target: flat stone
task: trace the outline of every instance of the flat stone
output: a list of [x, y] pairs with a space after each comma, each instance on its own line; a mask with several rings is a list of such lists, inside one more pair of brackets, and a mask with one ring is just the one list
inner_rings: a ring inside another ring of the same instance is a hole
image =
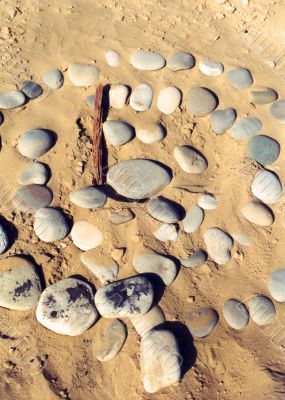
[[154, 393], [164, 388], [176, 383], [181, 379], [183, 359], [180, 353], [179, 347], [176, 339], [172, 332], [165, 330], [158, 330], [152, 329], [142, 338], [140, 348], [140, 365], [142, 376], [143, 385], [146, 392], [150, 393]]
[[204, 239], [209, 256], [218, 264], [222, 265], [228, 263], [231, 258], [231, 250], [233, 246], [233, 240], [229, 235], [219, 228], [214, 227], [206, 230], [204, 234]]
[[220, 135], [224, 134], [227, 130], [231, 128], [235, 121], [237, 117], [237, 115], [236, 111], [232, 108], [226, 108], [228, 109], [218, 110], [214, 111], [210, 116], [211, 120], [211, 128], [214, 133], [218, 135]]
[[189, 330], [192, 335], [196, 337], [202, 338], [208, 336], [212, 332], [215, 327], [217, 323], [219, 318], [218, 313], [213, 309], [207, 308], [203, 308], [192, 312], [188, 314], [185, 320], [185, 323]]
[[102, 254], [98, 249], [94, 249], [85, 252], [80, 255], [81, 262], [90, 270], [103, 285], [105, 285], [116, 280], [119, 270], [118, 264], [109, 256]]
[[198, 199], [198, 204], [202, 209], [207, 210], [212, 210], [216, 208], [217, 208], [217, 201], [214, 195], [209, 193], [203, 193]]
[[248, 247], [252, 245], [252, 240], [251, 238], [247, 236], [242, 234], [232, 233], [231, 234], [232, 238], [241, 245], [244, 246]]
[[283, 193], [282, 186], [280, 181], [277, 175], [272, 172], [266, 170], [262, 170], [257, 173], [254, 178], [251, 188], [253, 195], [257, 197], [257, 198], [265, 203], [271, 204], [277, 201]]
[[247, 203], [241, 208], [241, 212], [244, 217], [250, 222], [257, 225], [264, 226], [271, 226], [274, 221], [274, 215], [271, 209], [262, 203], [254, 201], [251, 201]]
[[165, 318], [164, 314], [162, 310], [159, 306], [153, 306], [150, 311], [143, 315], [134, 315], [130, 317], [130, 320], [136, 331], [141, 337], [145, 336], [150, 330], [161, 324], [165, 322]]
[[266, 88], [261, 88], [251, 91], [251, 101], [252, 103], [260, 105], [269, 104], [276, 100], [277, 100], [278, 96], [277, 92], [271, 88], [264, 87]]
[[127, 101], [129, 94], [129, 89], [127, 86], [123, 85], [112, 85], [109, 91], [109, 100], [110, 106], [116, 109], [122, 109], [125, 105]]
[[129, 278], [111, 283], [99, 289], [95, 295], [95, 303], [98, 310], [101, 315], [106, 318], [118, 318], [129, 317], [133, 315], [147, 313], [151, 308], [154, 298], [153, 288], [151, 282], [144, 276], [137, 275]]
[[37, 269], [33, 263], [25, 258], [18, 256], [13, 256], [0, 261], [0, 306], [12, 310], [30, 310], [36, 307], [42, 291], [42, 287], [39, 275]]
[[62, 73], [59, 69], [53, 69], [55, 70], [51, 70], [44, 74], [43, 79], [44, 82], [49, 88], [54, 89], [58, 89], [62, 87], [64, 83], [64, 77]]
[[147, 110], [151, 107], [153, 96], [153, 92], [152, 88], [148, 85], [144, 83], [135, 88], [130, 97], [130, 106], [136, 111], [142, 112]]
[[160, 165], [153, 161], [145, 159], [131, 159], [133, 160], [121, 161], [111, 167], [108, 172], [107, 177], [107, 181], [116, 192], [125, 197], [132, 199], [146, 199], [156, 194], [165, 188], [170, 182], [172, 177], [168, 171]]
[[55, 135], [51, 132], [47, 130], [43, 129], [32, 129], [22, 134], [18, 140], [18, 150], [21, 155], [30, 159], [35, 159], [40, 157], [50, 150], [54, 146], [55, 142]]
[[258, 134], [261, 130], [262, 126], [262, 121], [257, 118], [252, 117], [248, 117], [242, 119], [236, 123], [233, 127], [231, 131], [233, 137], [238, 140], [250, 139], [251, 138]]
[[134, 267], [137, 272], [141, 274], [146, 273], [153, 273], [159, 276], [163, 280], [164, 284], [168, 286], [173, 282], [177, 275], [177, 268], [175, 262], [167, 256], [159, 254], [149, 249], [145, 249], [138, 254], [135, 254], [132, 261]]
[[185, 70], [194, 67], [195, 63], [195, 59], [193, 55], [189, 53], [183, 52], [174, 52], [167, 60], [167, 67], [171, 70], [175, 72], [181, 70]]
[[20, 185], [26, 185], [35, 184], [42, 185], [46, 184], [49, 178], [49, 172], [47, 168], [44, 164], [38, 162], [34, 162], [34, 163], [29, 164], [25, 170], [18, 176], [17, 181]]
[[221, 75], [224, 71], [224, 67], [221, 63], [206, 59], [204, 59], [199, 62], [199, 69], [201, 73], [207, 76], [217, 76]]
[[271, 138], [267, 136], [263, 135], [259, 135], [251, 138], [247, 146], [247, 155], [262, 165], [265, 166], [272, 163], [278, 159], [280, 152], [280, 146], [278, 142]]
[[283, 268], [279, 268], [281, 269], [277, 269], [271, 273], [268, 286], [269, 291], [274, 300], [278, 301], [279, 302], [284, 302], [285, 300], [285, 269]]
[[163, 242], [172, 241], [176, 241], [178, 238], [179, 229], [177, 225], [164, 223], [164, 224], [159, 227], [158, 229], [153, 232], [153, 235], [159, 240]]
[[68, 76], [71, 82], [76, 86], [83, 87], [87, 87], [92, 86], [96, 84], [98, 80], [100, 75], [100, 71], [96, 66], [85, 64], [70, 64], [68, 68]]
[[12, 90], [6, 93], [0, 93], [0, 109], [12, 109], [18, 107], [22, 105], [26, 102], [26, 98], [24, 94], [20, 91], [16, 90]]
[[249, 70], [244, 68], [239, 68], [232, 70], [227, 73], [227, 77], [229, 82], [234, 88], [241, 89], [245, 89], [250, 87], [253, 83], [253, 79], [251, 74]]
[[248, 324], [249, 318], [249, 314], [247, 309], [244, 304], [239, 301], [234, 299], [229, 299], [223, 306], [223, 315], [226, 321], [231, 328], [238, 330], [242, 329]]
[[2, 254], [8, 249], [9, 245], [9, 238], [5, 228], [1, 223], [0, 225], [0, 254]]
[[112, 145], [115, 146], [120, 146], [127, 143], [128, 142], [134, 137], [135, 133], [134, 129], [131, 125], [124, 121], [114, 120], [108, 120], [103, 123], [103, 132], [107, 142]]
[[61, 211], [51, 207], [42, 208], [37, 211], [35, 215], [34, 225], [34, 229], [35, 233], [39, 238], [41, 240], [48, 243], [63, 239], [69, 234], [70, 230], [68, 221], [65, 216]]
[[267, 297], [262, 295], [258, 295], [253, 297], [252, 297], [249, 302], [249, 311], [250, 317], [253, 321], [256, 324], [260, 326], [268, 325], [276, 316], [276, 311], [274, 305], [271, 300]]
[[205, 172], [208, 166], [207, 160], [205, 158], [198, 150], [194, 148], [189, 146], [184, 145], [175, 147], [174, 152], [174, 157], [177, 162], [182, 170], [187, 173], [191, 173], [198, 174]]
[[25, 213], [33, 214], [39, 209], [47, 206], [51, 204], [53, 198], [53, 194], [51, 190], [47, 187], [35, 184], [31, 184], [23, 187], [17, 190], [13, 199], [13, 203], [14, 207], [21, 211]]
[[209, 89], [200, 87], [196, 87], [189, 90], [186, 106], [186, 110], [188, 113], [198, 117], [204, 117], [214, 111], [218, 104], [217, 97]]
[[41, 86], [33, 81], [28, 80], [23, 82], [21, 90], [29, 99], [33, 99], [39, 97], [43, 92], [43, 90]]
[[197, 205], [194, 205], [186, 214], [185, 218], [183, 220], [183, 228], [186, 233], [192, 233], [198, 230], [202, 223], [204, 219], [204, 210]]
[[207, 258], [207, 253], [203, 250], [200, 249], [196, 251], [188, 258], [184, 259], [180, 259], [181, 265], [187, 268], [196, 268], [202, 265], [206, 262]]
[[70, 193], [69, 198], [72, 203], [80, 207], [88, 209], [97, 208], [104, 206], [107, 200], [107, 197], [104, 192], [100, 189], [96, 187], [88, 186], [90, 187], [85, 187], [78, 189], [75, 190]]
[[117, 67], [120, 63], [120, 57], [119, 53], [113, 50], [108, 50], [105, 55], [106, 59], [108, 65], [112, 67]]
[[116, 319], [109, 323], [109, 325], [104, 335], [107, 339], [107, 346], [104, 348], [99, 350], [96, 355], [97, 360], [104, 362], [108, 361], [112, 359], [117, 356], [117, 355], [121, 350], [127, 338], [127, 328], [123, 321]]
[[[285, 100], [278, 100], [273, 103], [270, 108], [270, 112], [271, 116], [279, 122], [279, 123], [284, 124], [285, 122]], [[1, 109], [1, 105], [0, 107]]]
[[167, 115], [171, 114], [178, 108], [180, 104], [182, 99], [182, 95], [181, 91], [177, 88], [173, 86], [168, 86], [160, 91], [158, 96], [157, 103], [157, 104], [159, 111]]
[[85, 251], [90, 250], [99, 246], [103, 241], [103, 235], [101, 231], [93, 224], [86, 221], [77, 221], [73, 226], [71, 233], [71, 237], [74, 245], [80, 249]]
[[110, 218], [110, 220], [113, 224], [118, 225], [126, 223], [134, 219], [135, 217], [135, 216], [134, 212], [128, 209], [124, 210], [123, 210], [117, 213], [113, 213]]
[[44, 290], [39, 301], [36, 312], [36, 317], [39, 323], [40, 323], [47, 328], [59, 334], [73, 336], [79, 335], [86, 331], [94, 324], [98, 317], [98, 313], [95, 306], [93, 298], [93, 292], [90, 285], [78, 279], [72, 278], [68, 278], [59, 281], [51, 285]]
[[4, 120], [4, 116], [2, 112], [0, 112], [0, 126], [3, 124]]
[[153, 71], [158, 70], [164, 67], [166, 63], [165, 59], [159, 54], [155, 52], [147, 51], [136, 51], [138, 52], [133, 53], [131, 57], [130, 61], [133, 67], [139, 70], [146, 71]]
[[149, 144], [155, 143], [161, 141], [165, 138], [166, 134], [166, 130], [164, 126], [159, 123], [155, 123], [150, 126], [136, 128], [136, 136], [140, 141], [144, 143]]
[[178, 222], [181, 218], [181, 213], [179, 208], [177, 204], [167, 199], [162, 197], [159, 197], [155, 199], [151, 199], [147, 204], [147, 212], [155, 219], [162, 222], [169, 223], [174, 223]]

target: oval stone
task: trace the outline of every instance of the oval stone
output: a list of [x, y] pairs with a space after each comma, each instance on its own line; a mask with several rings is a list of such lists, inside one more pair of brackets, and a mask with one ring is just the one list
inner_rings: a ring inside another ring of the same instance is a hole
[[90, 250], [99, 246], [103, 241], [103, 235], [101, 231], [93, 224], [86, 221], [77, 221], [73, 226], [71, 233], [71, 237], [74, 245], [80, 249], [85, 251]]
[[238, 68], [228, 72], [227, 75], [228, 80], [233, 87], [239, 89], [245, 89], [249, 87], [253, 84], [253, 79], [251, 74], [249, 70], [245, 68]]
[[158, 229], [153, 232], [154, 236], [159, 240], [163, 242], [172, 241], [176, 241], [178, 238], [178, 234], [179, 230], [178, 226], [174, 224], [169, 224], [165, 223], [158, 228]]
[[187, 268], [194, 268], [198, 267], [202, 265], [206, 262], [207, 258], [207, 253], [203, 250], [200, 249], [196, 251], [188, 258], [184, 259], [180, 259], [181, 265]]
[[136, 111], [142, 112], [147, 110], [151, 107], [153, 96], [153, 92], [152, 88], [148, 85], [143, 83], [135, 88], [133, 92], [130, 97], [130, 106]]
[[159, 306], [153, 306], [150, 311], [143, 315], [134, 315], [130, 317], [130, 320], [138, 334], [142, 337], [152, 329], [157, 326], [165, 322], [165, 318], [164, 314], [162, 310]]
[[194, 67], [195, 63], [195, 59], [193, 55], [189, 53], [183, 52], [174, 52], [167, 60], [167, 67], [171, 70], [175, 72], [181, 70], [185, 70]]
[[263, 204], [259, 202], [253, 201], [251, 201], [247, 203], [241, 208], [241, 212], [246, 219], [250, 222], [257, 225], [264, 226], [271, 226], [274, 221], [274, 215], [270, 208]]
[[113, 50], [108, 50], [105, 55], [106, 59], [108, 65], [112, 67], [117, 67], [120, 63], [120, 57], [119, 53]]
[[218, 264], [223, 265], [229, 262], [231, 258], [231, 250], [233, 246], [233, 240], [229, 235], [219, 228], [214, 227], [206, 230], [204, 234], [204, 239], [209, 256]]
[[168, 115], [172, 114], [176, 109], [180, 105], [182, 97], [181, 91], [177, 88], [173, 86], [169, 86], [160, 91], [158, 97], [157, 102], [158, 110], [167, 115]]
[[273, 103], [270, 108], [270, 113], [274, 119], [275, 118], [279, 123], [284, 124], [285, 122], [285, 100], [278, 100]]
[[248, 324], [249, 318], [249, 314], [247, 309], [244, 304], [239, 301], [234, 299], [229, 299], [223, 306], [223, 315], [226, 321], [231, 328], [238, 330], [242, 329]]
[[207, 308], [203, 308], [189, 313], [185, 320], [185, 323], [189, 330], [191, 334], [195, 337], [203, 338], [209, 335], [215, 327], [218, 321], [219, 317], [217, 312], [213, 309]]
[[232, 108], [227, 108], [229, 109], [218, 110], [214, 111], [210, 116], [211, 120], [211, 127], [212, 131], [218, 135], [220, 135], [224, 134], [227, 130], [231, 128], [234, 123], [236, 119], [237, 115], [236, 111]]
[[266, 88], [261, 88], [251, 91], [251, 99], [252, 103], [260, 105], [272, 103], [273, 101], [277, 100], [278, 96], [277, 92], [271, 88], [264, 87]]
[[199, 174], [205, 172], [208, 166], [207, 160], [205, 158], [199, 151], [194, 148], [189, 146], [184, 145], [175, 147], [174, 151], [174, 155], [175, 159], [179, 165], [182, 170], [187, 173], [192, 173]]
[[204, 117], [214, 111], [218, 104], [217, 98], [209, 89], [200, 87], [195, 87], [190, 90], [187, 98], [186, 109], [188, 113], [198, 117]]
[[177, 204], [167, 199], [162, 197], [158, 197], [158, 198], [150, 200], [147, 205], [147, 212], [155, 219], [162, 222], [169, 223], [174, 223], [178, 222], [181, 218], [181, 214], [180, 209], [179, 209]]
[[110, 218], [110, 220], [113, 224], [118, 225], [129, 222], [135, 218], [135, 216], [134, 212], [128, 209], [124, 210], [121, 210], [123, 211], [117, 213], [113, 213]]
[[43, 129], [33, 129], [28, 131], [21, 135], [18, 141], [18, 150], [21, 155], [30, 159], [35, 159], [40, 157], [52, 148], [55, 143], [55, 135], [51, 132], [47, 130]]
[[0, 254], [2, 254], [8, 249], [9, 245], [9, 238], [5, 228], [1, 223], [0, 225]]
[[114, 120], [108, 120], [103, 123], [103, 132], [107, 142], [114, 146], [120, 146], [127, 143], [128, 142], [133, 138], [135, 134], [134, 129], [131, 125], [124, 121]]
[[104, 335], [107, 339], [107, 343], [106, 348], [102, 346], [97, 352], [96, 357], [98, 361], [104, 362], [108, 361], [112, 359], [117, 356], [117, 355], [121, 350], [127, 338], [127, 328], [123, 321], [116, 319], [111, 321]]
[[43, 92], [43, 90], [41, 86], [33, 81], [28, 80], [23, 82], [21, 90], [29, 99], [33, 99], [39, 97]]
[[197, 205], [194, 205], [187, 213], [184, 219], [183, 220], [183, 227], [185, 232], [188, 233], [192, 233], [198, 230], [202, 223], [204, 219], [204, 210]]
[[166, 135], [166, 130], [164, 126], [163, 127], [160, 123], [156, 123], [148, 127], [146, 127], [136, 128], [136, 137], [142, 142], [148, 144], [150, 144], [158, 142], [164, 139]]
[[78, 189], [75, 190], [70, 193], [69, 198], [72, 203], [80, 207], [88, 209], [94, 208], [98, 208], [104, 206], [107, 200], [107, 197], [104, 192], [100, 189], [90, 186], [92, 187], [86, 187]]
[[280, 146], [278, 142], [271, 138], [267, 136], [263, 135], [259, 135], [250, 139], [250, 140], [247, 146], [247, 155], [259, 163], [265, 166], [272, 163], [278, 159], [280, 152]]
[[232, 129], [232, 135], [235, 139], [240, 140], [249, 139], [251, 138], [259, 133], [262, 127], [262, 123], [260, 119], [252, 117], [248, 117], [242, 119], [235, 124]]
[[68, 76], [71, 82], [76, 86], [83, 87], [87, 87], [92, 86], [96, 84], [98, 80], [100, 75], [100, 71], [96, 66], [85, 64], [70, 64], [68, 68]]
[[249, 302], [249, 311], [250, 317], [256, 325], [263, 326], [268, 324], [275, 318], [276, 314], [276, 313], [274, 305], [271, 300], [267, 297], [262, 295], [258, 295], [256, 296], [251, 298]]
[[217, 201], [214, 195], [213, 195], [209, 193], [203, 193], [198, 199], [198, 204], [202, 209], [207, 210], [212, 210], [216, 208], [217, 206]]
[[37, 162], [36, 162], [29, 164], [27, 167], [21, 174], [17, 179], [17, 181], [20, 185], [24, 185], [35, 184], [42, 185], [46, 184], [49, 178], [49, 172], [47, 168], [44, 164]]
[[43, 75], [43, 80], [44, 82], [49, 88], [54, 89], [58, 89], [62, 87], [64, 82], [64, 77], [62, 72], [58, 69], [54, 69], [49, 71]]
[[274, 300], [275, 300], [279, 302], [284, 302], [285, 300], [285, 270], [283, 267], [272, 272], [270, 276], [268, 287], [270, 293]]
[[85, 252], [80, 255], [81, 262], [90, 270], [103, 285], [105, 285], [116, 280], [119, 270], [118, 264], [110, 257], [103, 254], [98, 249], [94, 249]]
[[37, 211], [35, 215], [34, 225], [34, 229], [35, 233], [39, 238], [41, 240], [46, 243], [53, 242], [57, 240], [62, 240], [68, 235], [70, 230], [68, 221], [65, 216], [61, 211], [51, 207], [42, 208]]
[[122, 109], [125, 105], [127, 101], [129, 94], [129, 89], [127, 86], [123, 85], [112, 85], [109, 92], [109, 100], [110, 106], [116, 109]]
[[155, 52], [147, 51], [138, 51], [133, 54], [132, 55], [130, 61], [133, 67], [139, 70], [146, 71], [153, 71], [158, 70], [164, 67], [166, 63], [165, 59], [159, 54]]
[[222, 74], [224, 70], [224, 67], [221, 63], [206, 59], [204, 59], [199, 62], [199, 69], [201, 73], [207, 76], [218, 76]]
[[269, 204], [273, 203], [279, 199], [283, 192], [281, 183], [277, 175], [272, 172], [265, 170], [259, 172], [255, 176], [251, 188], [253, 195], [257, 197], [257, 198], [265, 203]]
[[0, 109], [12, 109], [18, 107], [22, 105], [26, 102], [26, 98], [24, 94], [20, 91], [16, 90], [12, 90], [12, 91], [5, 93], [0, 93]]
[[13, 205], [19, 210], [25, 213], [33, 214], [39, 209], [47, 206], [51, 204], [53, 197], [52, 191], [47, 187], [35, 184], [30, 184], [32, 185], [27, 185], [17, 190], [13, 199]]

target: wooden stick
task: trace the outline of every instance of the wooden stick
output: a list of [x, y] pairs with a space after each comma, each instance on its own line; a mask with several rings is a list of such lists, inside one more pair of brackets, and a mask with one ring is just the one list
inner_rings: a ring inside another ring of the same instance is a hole
[[101, 127], [102, 121], [102, 112], [103, 90], [103, 85], [101, 84], [96, 88], [95, 99], [94, 111], [93, 132], [93, 155], [95, 167], [95, 180], [94, 185], [100, 185], [103, 183], [102, 168], [102, 131]]

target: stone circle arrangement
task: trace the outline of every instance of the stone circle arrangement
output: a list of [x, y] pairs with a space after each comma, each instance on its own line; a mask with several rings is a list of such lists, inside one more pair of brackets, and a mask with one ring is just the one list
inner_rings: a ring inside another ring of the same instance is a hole
[[[134, 255], [132, 262], [136, 275], [118, 281], [119, 266], [116, 259], [108, 254], [101, 256], [94, 250], [104, 242], [103, 232], [96, 226], [85, 220], [75, 222], [72, 227], [62, 210], [52, 207], [53, 193], [46, 185], [49, 179], [49, 170], [38, 160], [56, 144], [56, 134], [46, 129], [34, 127], [19, 137], [17, 147], [20, 154], [32, 162], [16, 180], [22, 187], [16, 191], [12, 205], [23, 213], [34, 214], [34, 232], [42, 242], [50, 243], [63, 239], [69, 235], [77, 248], [81, 250], [81, 261], [96, 277], [102, 286], [94, 295], [92, 286], [79, 278], [69, 277], [43, 288], [38, 267], [24, 257], [12, 256], [1, 260], [0, 291], [0, 306], [12, 310], [28, 310], [36, 308], [36, 318], [40, 324], [58, 334], [76, 336], [88, 330], [100, 317], [112, 319], [106, 332], [108, 347], [97, 352], [97, 360], [105, 362], [116, 356], [123, 347], [127, 337], [127, 328], [121, 318], [128, 318], [141, 338], [140, 360], [143, 384], [146, 391], [152, 393], [179, 381], [183, 374], [183, 361], [177, 339], [173, 333], [165, 327], [164, 311], [156, 304], [155, 287], [149, 274], [157, 275], [165, 286], [171, 285], [180, 270], [169, 254], [159, 254], [147, 247]], [[211, 90], [204, 87], [192, 87], [186, 97], [186, 113], [202, 118], [210, 115], [211, 131], [218, 136], [230, 131], [234, 139], [247, 141], [245, 154], [261, 166], [251, 185], [253, 199], [242, 206], [240, 212], [250, 223], [264, 227], [270, 226], [276, 220], [270, 206], [283, 195], [282, 185], [278, 176], [267, 167], [277, 160], [280, 153], [280, 144], [271, 137], [261, 134], [262, 121], [254, 117], [238, 118], [234, 108], [218, 109], [218, 98]], [[119, 161], [108, 169], [107, 184], [118, 194], [132, 201], [147, 201], [147, 213], [162, 225], [152, 233], [157, 240], [165, 242], [178, 240], [179, 228], [190, 234], [198, 230], [203, 222], [205, 213], [219, 206], [213, 193], [202, 193], [196, 204], [183, 215], [182, 206], [160, 195], [173, 179], [170, 169], [154, 160], [144, 159], [131, 159], [124, 161]], [[242, 235], [231, 235], [215, 225], [204, 232], [205, 249], [197, 249], [187, 258], [179, 259], [181, 267], [194, 269], [204, 264], [209, 256], [218, 266], [227, 264], [231, 259], [231, 250], [235, 241], [244, 246], [250, 245], [250, 238]], [[269, 297], [261, 294], [252, 296], [246, 305], [237, 299], [228, 299], [223, 307], [223, 316], [229, 327], [237, 331], [245, 328], [251, 318], [259, 327], [273, 322], [276, 315], [274, 303]], [[123, 146], [135, 137], [149, 145], [163, 140], [168, 132], [160, 122], [151, 129], [136, 129], [124, 120], [108, 120], [103, 123], [103, 133], [108, 146]], [[175, 52], [166, 60], [156, 52], [140, 50], [131, 55], [130, 63], [136, 70], [153, 71], [166, 67], [175, 72], [196, 67], [196, 61], [194, 55], [184, 52]], [[153, 105], [153, 89], [143, 82], [130, 92], [130, 87], [122, 84], [112, 85], [108, 94], [110, 107], [120, 110], [128, 105], [137, 112], [144, 112]], [[203, 174], [208, 168], [208, 161], [201, 152], [187, 143], [183, 143], [174, 149], [173, 155], [181, 170], [188, 174]], [[188, 317], [186, 324], [193, 337], [203, 338], [210, 334], [218, 322], [220, 316], [214, 308], [195, 309]], [[39, 97], [43, 92], [41, 85], [32, 81], [25, 81], [20, 89], [0, 94], [0, 109], [6, 110], [22, 106], [29, 100]], [[109, 198], [103, 185], [78, 188], [70, 193], [69, 200], [77, 206], [88, 209], [103, 208]], [[258, 105], [270, 104], [270, 115], [281, 124], [285, 124], [285, 100], [279, 100], [276, 90], [264, 87], [251, 90], [251, 102]], [[96, 85], [100, 77], [100, 71], [95, 65], [71, 64], [68, 69], [68, 79], [76, 86], [87, 87]], [[160, 91], [157, 101], [159, 112], [170, 116], [182, 103], [182, 93], [177, 87], [169, 86]], [[285, 302], [285, 269], [279, 268], [269, 276], [268, 289], [273, 299], [278, 302]], [[250, 88], [253, 84], [252, 73], [247, 69], [239, 67], [226, 73], [230, 85], [239, 91]], [[221, 63], [205, 59], [198, 63], [199, 71], [206, 76], [216, 77], [224, 73], [224, 67]], [[51, 89], [57, 90], [64, 85], [64, 74], [57, 69], [45, 73], [41, 80]], [[116, 225], [125, 224], [135, 218], [135, 212], [129, 208], [123, 212], [111, 214], [111, 222]], [[0, 254], [5, 253], [9, 246], [9, 234], [0, 223]], [[120, 64], [120, 55], [112, 49], [106, 53], [106, 60], [109, 66], [116, 67]], [[88, 96], [85, 102], [94, 109], [95, 96]], [[4, 115], [0, 111], [0, 124], [4, 123]]]

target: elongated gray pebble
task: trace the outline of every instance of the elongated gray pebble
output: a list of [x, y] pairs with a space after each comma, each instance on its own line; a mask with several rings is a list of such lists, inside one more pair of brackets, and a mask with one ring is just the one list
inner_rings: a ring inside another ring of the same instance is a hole
[[275, 308], [273, 303], [272, 302], [268, 297], [262, 295], [258, 295], [253, 297], [249, 300], [249, 311], [250, 317], [253, 321], [256, 324], [260, 326], [268, 325], [275, 318], [276, 314]]
[[199, 69], [201, 73], [207, 76], [218, 76], [222, 74], [224, 70], [224, 67], [221, 63], [206, 59], [204, 59], [199, 62]]
[[245, 89], [250, 87], [253, 83], [253, 79], [251, 74], [249, 70], [245, 68], [238, 68], [228, 72], [227, 75], [228, 80], [233, 87], [239, 89]]
[[104, 254], [98, 249], [91, 249], [93, 250], [86, 251], [81, 254], [80, 257], [81, 262], [90, 270], [103, 285], [105, 285], [116, 280], [119, 270], [118, 264], [109, 256]]
[[162, 310], [159, 306], [153, 306], [150, 311], [143, 315], [134, 315], [130, 317], [130, 320], [138, 334], [142, 337], [155, 327], [165, 322], [165, 318], [164, 314]]
[[257, 173], [254, 178], [251, 188], [253, 195], [257, 197], [257, 198], [265, 203], [271, 204], [277, 201], [283, 193], [282, 186], [280, 181], [277, 175], [270, 171], [262, 170]]
[[158, 229], [153, 232], [154, 236], [159, 240], [163, 242], [172, 241], [176, 241], [178, 238], [179, 229], [177, 225], [164, 223]]
[[124, 121], [114, 120], [108, 120], [103, 123], [103, 132], [107, 142], [114, 146], [120, 146], [127, 143], [128, 142], [134, 137], [135, 133], [134, 129], [131, 125]]
[[248, 323], [249, 319], [249, 314], [247, 309], [244, 304], [239, 301], [234, 299], [229, 299], [223, 306], [223, 315], [228, 325], [234, 329], [239, 330], [243, 329]]
[[33, 99], [39, 97], [43, 92], [43, 90], [41, 86], [35, 82], [28, 80], [23, 82], [21, 90], [29, 99]]
[[280, 146], [278, 142], [271, 138], [267, 136], [263, 135], [257, 135], [250, 139], [247, 146], [247, 155], [259, 163], [264, 166], [271, 164], [276, 161], [279, 156], [280, 152]]
[[9, 245], [9, 238], [7, 233], [6, 230], [2, 224], [0, 224], [0, 254], [2, 254], [8, 249]]
[[49, 88], [54, 89], [58, 89], [62, 87], [64, 83], [64, 77], [62, 73], [59, 69], [55, 69], [49, 71], [43, 75], [43, 80], [44, 82]]
[[71, 82], [76, 86], [83, 87], [87, 87], [92, 86], [96, 84], [98, 80], [100, 75], [100, 71], [96, 66], [85, 64], [70, 64], [68, 68], [68, 76]]
[[30, 159], [35, 159], [40, 157], [52, 148], [55, 143], [55, 136], [50, 131], [43, 129], [33, 129], [28, 131], [21, 135], [18, 141], [18, 150], [21, 155]]
[[45, 185], [49, 178], [49, 172], [47, 168], [44, 164], [38, 162], [34, 162], [34, 163], [29, 164], [25, 170], [18, 176], [17, 181], [20, 185], [25, 185], [34, 184]]
[[173, 202], [167, 199], [162, 197], [159, 197], [155, 199], [151, 199], [147, 204], [147, 210], [149, 214], [150, 215], [155, 219], [162, 222], [169, 223], [177, 223], [181, 218], [181, 214], [180, 210], [177, 205]]
[[134, 53], [133, 53], [130, 60], [133, 67], [139, 70], [148, 71], [153, 71], [158, 70], [164, 67], [166, 63], [165, 59], [159, 54], [155, 52], [147, 51], [138, 51]]
[[135, 88], [130, 97], [130, 106], [136, 111], [143, 112], [147, 110], [151, 107], [153, 96], [153, 91], [151, 87], [147, 84], [143, 83]]
[[234, 123], [236, 119], [237, 115], [236, 111], [232, 108], [226, 108], [228, 109], [218, 110], [214, 111], [211, 115], [211, 127], [212, 131], [218, 135], [220, 135], [224, 134], [227, 130], [231, 128]]
[[233, 126], [231, 131], [234, 138], [240, 140], [249, 139], [258, 134], [260, 131], [262, 127], [262, 123], [260, 119], [252, 117], [246, 117], [248, 118], [244, 118], [239, 121]]
[[188, 258], [186, 258], [180, 259], [181, 264], [185, 267], [188, 268], [194, 268], [198, 267], [202, 265], [206, 262], [207, 258], [207, 253], [203, 250], [200, 249], [196, 251]]
[[216, 325], [218, 321], [219, 317], [217, 312], [213, 309], [207, 308], [202, 308], [204, 309], [199, 309], [189, 313], [185, 321], [185, 323], [189, 330], [191, 334], [195, 337], [202, 338], [208, 336], [212, 332]]
[[26, 98], [24, 94], [20, 91], [16, 90], [12, 90], [12, 91], [5, 93], [0, 93], [0, 109], [12, 109], [18, 107], [22, 105], [26, 102]]
[[285, 300], [285, 269], [283, 268], [279, 268], [281, 269], [277, 269], [271, 273], [269, 281], [268, 286], [269, 291], [274, 300], [278, 301], [279, 302], [284, 302]]
[[233, 241], [231, 237], [225, 232], [219, 228], [215, 227], [206, 230], [204, 234], [204, 239], [209, 256], [218, 264], [223, 265], [229, 262], [231, 258], [231, 250], [233, 246]]
[[276, 119], [279, 123], [284, 124], [285, 122], [285, 100], [277, 100], [271, 105], [270, 109], [270, 113], [274, 119]]
[[214, 195], [209, 193], [203, 193], [198, 199], [198, 204], [202, 209], [207, 210], [212, 210], [216, 208], [217, 206], [217, 201]]
[[174, 52], [167, 60], [167, 67], [171, 70], [175, 72], [181, 70], [185, 70], [194, 67], [195, 63], [195, 59], [193, 55], [189, 53], [183, 52]]
[[127, 328], [123, 321], [116, 319], [110, 322], [105, 334], [107, 338], [107, 346], [99, 350], [96, 355], [97, 360], [104, 362], [108, 361], [112, 359], [117, 356], [117, 355], [121, 350], [127, 338]]
[[187, 97], [186, 104], [186, 110], [188, 113], [198, 117], [204, 117], [214, 111], [218, 104], [217, 98], [209, 89], [200, 87], [195, 87], [190, 90]]
[[271, 226], [274, 221], [274, 215], [272, 211], [269, 207], [262, 203], [254, 201], [251, 201], [247, 203], [241, 208], [241, 212], [243, 215], [248, 221], [257, 225], [264, 226]]
[[182, 170], [187, 173], [191, 173], [198, 174], [205, 172], [208, 166], [207, 160], [205, 158], [198, 150], [194, 148], [189, 146], [184, 145], [175, 147], [174, 152], [174, 157], [177, 162]]
[[51, 190], [45, 186], [34, 184], [24, 186], [17, 190], [14, 196], [13, 201], [13, 205], [19, 210], [25, 213], [33, 214], [39, 209], [47, 206], [51, 204], [53, 198], [53, 194]]
[[142, 142], [146, 144], [150, 144], [155, 143], [161, 141], [165, 138], [166, 134], [166, 130], [164, 126], [159, 123], [154, 123], [156, 124], [153, 124], [136, 128], [136, 137]]
[[158, 110], [167, 115], [168, 115], [172, 114], [179, 106], [181, 102], [182, 96], [181, 91], [177, 88], [173, 86], [168, 86], [160, 91], [158, 97], [157, 102]]
[[198, 230], [202, 223], [204, 219], [204, 210], [197, 205], [194, 205], [186, 214], [185, 218], [183, 220], [183, 227], [185, 232], [188, 233], [192, 233]]
[[134, 219], [135, 217], [134, 211], [127, 209], [116, 213], [115, 212], [111, 214], [110, 220], [113, 224], [118, 225], [126, 223]]
[[129, 94], [129, 88], [125, 85], [112, 85], [109, 92], [109, 100], [110, 106], [116, 109], [122, 109], [125, 105], [127, 101]]
[[251, 91], [251, 99], [252, 103], [260, 105], [268, 104], [273, 102], [273, 101], [277, 100], [278, 96], [277, 92], [274, 89], [265, 87], [266, 88], [255, 88], [257, 89]]
[[114, 50], [108, 50], [105, 55], [106, 59], [108, 65], [112, 67], [117, 67], [120, 63], [120, 57], [119, 53]]
[[100, 189], [95, 187], [90, 186], [88, 187], [81, 188], [75, 190], [70, 193], [69, 198], [72, 203], [80, 207], [89, 209], [94, 208], [98, 208], [104, 206], [107, 200], [107, 197], [104, 192]]
[[35, 213], [34, 226], [34, 230], [39, 239], [46, 243], [53, 242], [57, 240], [61, 240], [65, 238], [69, 234], [70, 230], [68, 221], [65, 216], [61, 211], [51, 207], [44, 207], [46, 208], [41, 208]]

